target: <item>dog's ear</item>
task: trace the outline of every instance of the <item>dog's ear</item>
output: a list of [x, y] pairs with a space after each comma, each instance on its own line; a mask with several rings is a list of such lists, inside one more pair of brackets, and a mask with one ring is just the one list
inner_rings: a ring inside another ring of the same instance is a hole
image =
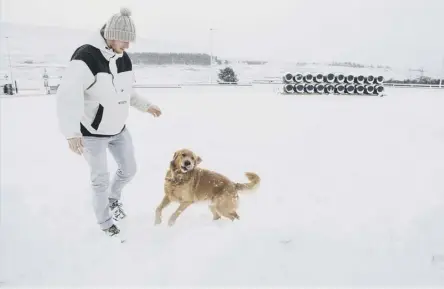
[[196, 156], [196, 165], [198, 165], [202, 162], [202, 158], [200, 156]]
[[176, 164], [175, 164], [177, 156], [178, 156], [178, 154], [176, 151], [173, 156], [173, 158], [170, 163], [170, 167], [173, 171], [176, 167]]

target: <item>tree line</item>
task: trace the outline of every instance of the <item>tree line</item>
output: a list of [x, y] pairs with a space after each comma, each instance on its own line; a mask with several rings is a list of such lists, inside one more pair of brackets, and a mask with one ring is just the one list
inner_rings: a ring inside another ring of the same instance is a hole
[[[173, 53], [151, 52], [134, 52], [128, 54], [134, 64], [143, 65], [198, 65], [209, 66], [211, 63], [211, 55], [204, 53]], [[231, 61], [221, 59], [216, 56], [213, 56], [213, 63], [220, 65], [227, 65], [231, 63]], [[245, 60], [239, 62], [251, 65], [262, 65], [268, 63], [265, 61]]]
[[[204, 53], [171, 53], [149, 52], [136, 52], [128, 54], [134, 64], [151, 65], [202, 65], [207, 66], [211, 64], [211, 55]], [[213, 62], [220, 64], [228, 64], [228, 61], [223, 61], [214, 56], [213, 57]]]

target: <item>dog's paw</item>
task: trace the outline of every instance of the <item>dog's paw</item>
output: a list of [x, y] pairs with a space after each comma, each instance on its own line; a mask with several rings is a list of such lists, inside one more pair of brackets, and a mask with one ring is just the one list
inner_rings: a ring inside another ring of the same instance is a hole
[[156, 216], [155, 220], [154, 225], [157, 225], [161, 224], [162, 220], [161, 217], [157, 216]]
[[174, 225], [175, 224], [175, 220], [173, 219], [169, 219], [168, 223], [168, 227], [169, 225], [170, 227]]

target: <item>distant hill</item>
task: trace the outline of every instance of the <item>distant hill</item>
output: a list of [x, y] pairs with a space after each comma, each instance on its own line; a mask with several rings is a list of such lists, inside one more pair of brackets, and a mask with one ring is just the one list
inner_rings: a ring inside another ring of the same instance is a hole
[[[48, 64], [59, 66], [65, 66], [69, 60], [75, 48], [85, 43], [95, 32], [94, 30], [74, 29], [59, 27], [39, 26], [10, 23], [0, 23], [0, 29], [2, 40], [0, 45], [1, 53], [0, 69], [5, 69], [8, 65], [8, 50], [10, 53], [12, 65], [21, 67], [30, 66], [44, 66]], [[128, 52], [136, 64], [145, 65], [166, 65], [170, 64], [174, 65], [178, 64], [199, 65], [210, 65], [210, 55], [197, 51], [183, 43], [160, 41], [161, 40], [143, 38], [139, 37], [135, 43], [131, 46]], [[250, 65], [260, 65], [267, 63], [263, 61], [242, 60], [237, 61], [243, 63]], [[213, 60], [218, 64], [229, 64], [235, 61], [219, 59], [216, 55]], [[3, 37], [8, 36], [8, 41]]]

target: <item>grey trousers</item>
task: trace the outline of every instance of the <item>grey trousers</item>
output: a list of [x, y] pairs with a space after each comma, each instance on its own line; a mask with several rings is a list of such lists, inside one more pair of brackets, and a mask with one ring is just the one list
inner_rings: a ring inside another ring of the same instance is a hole
[[[91, 137], [87, 136], [83, 137], [84, 143], [84, 156], [90, 168], [90, 177], [93, 194], [92, 200], [93, 207], [97, 222], [101, 229], [107, 229], [114, 223], [112, 217], [109, 206], [109, 199], [120, 200], [123, 187], [134, 177], [137, 170], [132, 139], [127, 127], [119, 134], [111, 137]], [[107, 154], [107, 148], [118, 165], [118, 168], [111, 182], [110, 181], [110, 174], [108, 169]]]

